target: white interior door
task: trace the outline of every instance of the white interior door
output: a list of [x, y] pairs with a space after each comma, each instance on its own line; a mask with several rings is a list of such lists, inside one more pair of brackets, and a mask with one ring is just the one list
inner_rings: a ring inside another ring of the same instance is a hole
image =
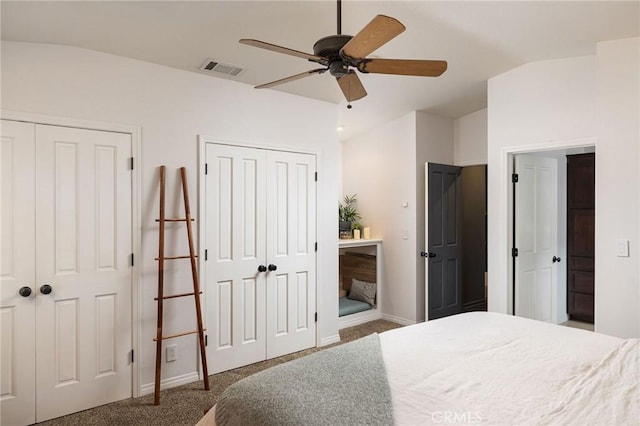
[[206, 314], [209, 339], [208, 350], [208, 364], [213, 373], [227, 370], [309, 347], [315, 345], [315, 198], [315, 156], [209, 143], [206, 148], [207, 173], [204, 186], [205, 200], [205, 247], [207, 254], [205, 264]]
[[267, 359], [298, 351], [314, 346], [316, 337], [315, 316], [316, 300], [316, 259], [315, 255], [316, 223], [315, 157], [311, 155], [272, 151], [268, 153], [267, 198], [267, 254], [268, 258], [267, 287]]
[[[3, 383], [2, 420], [19, 418], [14, 424], [38, 422], [129, 397], [132, 393], [131, 350], [131, 216], [131, 171], [127, 168], [132, 146], [130, 135], [41, 125], [26, 125], [35, 128], [35, 137], [16, 150], [17, 145], [3, 136], [3, 219], [2, 323], [3, 329]], [[32, 294], [28, 297], [15, 296], [19, 286], [32, 287]], [[17, 278], [24, 265], [30, 265], [30, 274]], [[5, 260], [5, 244], [10, 257]], [[5, 348], [5, 340], [14, 339]], [[14, 238], [4, 238], [11, 231]], [[5, 205], [5, 200], [16, 201]]]
[[[28, 123], [6, 121], [2, 120], [0, 160], [1, 172], [1, 226], [0, 279], [1, 301], [0, 308], [1, 382], [0, 405], [0, 424], [6, 425], [27, 424], [35, 423], [35, 393], [36, 389], [35, 370], [35, 286], [36, 282], [35, 261], [35, 229], [34, 224], [35, 204], [34, 181], [35, 158], [34, 151], [35, 125]], [[30, 291], [30, 295], [21, 296], [19, 290], [24, 287]]]
[[266, 192], [265, 168], [266, 164], [266, 152], [261, 150], [214, 144], [206, 144], [207, 171], [205, 178], [206, 210], [205, 217], [207, 258], [206, 263], [206, 319], [209, 338], [207, 351], [209, 371], [216, 373], [260, 361], [265, 359], [265, 272], [258, 271], [261, 265], [266, 272], [266, 217], [264, 208]]
[[130, 256], [132, 252], [131, 205], [131, 172], [128, 165], [131, 149], [131, 135], [51, 126], [36, 126], [36, 232], [37, 286], [50, 285], [53, 290], [48, 294], [39, 287], [36, 308], [37, 364], [37, 420], [40, 421], [126, 398], [132, 395], [131, 352], [131, 275]]
[[550, 322], [555, 320], [554, 297], [557, 284], [557, 272], [552, 259], [557, 254], [557, 220], [558, 216], [557, 197], [557, 159], [529, 155], [516, 155], [515, 160], [515, 171], [518, 175], [518, 181], [515, 185], [515, 247], [519, 250], [515, 263], [515, 315]]

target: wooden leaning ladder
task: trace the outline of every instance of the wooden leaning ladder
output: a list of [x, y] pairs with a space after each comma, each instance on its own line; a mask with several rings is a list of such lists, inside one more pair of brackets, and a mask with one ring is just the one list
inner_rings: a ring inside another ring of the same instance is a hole
[[[197, 256], [194, 249], [191, 214], [189, 204], [189, 200], [185, 167], [180, 168], [185, 214], [184, 218], [169, 219], [165, 217], [165, 166], [160, 166], [160, 197], [159, 218], [155, 220], [159, 223], [159, 256], [155, 259], [158, 263], [158, 286], [157, 305], [157, 334], [155, 339], [156, 343], [156, 360], [154, 405], [160, 405], [160, 391], [162, 356], [162, 341], [169, 339], [192, 334], [198, 334], [198, 338], [204, 379], [204, 390], [210, 390], [209, 384], [204, 332], [200, 296], [202, 292], [200, 291], [196, 261]], [[197, 330], [163, 336], [163, 300], [172, 299], [194, 295], [197, 324]], [[184, 259], [190, 259], [193, 282], [193, 292], [164, 296], [164, 260]], [[164, 256], [165, 222], [185, 222], [186, 224], [189, 247], [189, 255], [177, 256]]]

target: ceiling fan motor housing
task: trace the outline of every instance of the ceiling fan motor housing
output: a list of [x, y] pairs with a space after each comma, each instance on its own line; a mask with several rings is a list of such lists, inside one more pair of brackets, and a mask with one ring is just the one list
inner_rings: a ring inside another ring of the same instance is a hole
[[313, 47], [314, 55], [326, 58], [329, 68], [330, 74], [335, 77], [341, 77], [349, 73], [349, 64], [345, 62], [343, 58], [340, 54], [340, 51], [347, 42], [353, 38], [349, 35], [333, 35], [322, 38], [315, 43]]

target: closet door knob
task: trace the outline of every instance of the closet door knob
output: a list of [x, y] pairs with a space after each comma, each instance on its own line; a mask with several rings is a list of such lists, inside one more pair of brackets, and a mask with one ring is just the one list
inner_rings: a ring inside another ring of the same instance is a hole
[[40, 292], [45, 295], [47, 295], [51, 293], [52, 291], [52, 286], [45, 284], [40, 287]]
[[25, 298], [30, 296], [32, 294], [32, 290], [31, 288], [27, 286], [24, 286], [20, 288], [19, 291], [20, 296], [25, 297]]
[[259, 265], [258, 267], [258, 271], [261, 272], [265, 272], [267, 271], [267, 267], [264, 265]]
[[436, 257], [436, 254], [432, 252], [429, 252], [428, 255], [429, 258], [433, 258]]
[[269, 264], [268, 269], [270, 271], [275, 271], [277, 270], [277, 266], [273, 264]]
[[553, 256], [552, 263], [560, 262], [561, 260], [561, 258], [556, 256]]

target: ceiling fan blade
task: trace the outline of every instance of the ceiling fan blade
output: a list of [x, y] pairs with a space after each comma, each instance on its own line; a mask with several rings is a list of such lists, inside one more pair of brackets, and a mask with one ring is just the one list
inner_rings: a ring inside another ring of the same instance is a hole
[[350, 71], [350, 73], [342, 77], [338, 77], [337, 81], [347, 101], [351, 102], [365, 97], [367, 93], [359, 78], [355, 72]]
[[315, 74], [320, 74], [328, 70], [325, 68], [319, 68], [294, 75], [281, 79], [260, 85], [255, 87], [257, 89], [268, 88], [285, 83], [300, 79]]
[[253, 39], [240, 39], [239, 42], [243, 44], [248, 45], [289, 55], [309, 60], [315, 62], [326, 64], [327, 62], [326, 58], [291, 49], [262, 41]]
[[350, 59], [362, 59], [404, 31], [405, 29], [404, 25], [394, 18], [383, 15], [378, 15], [370, 22], [357, 34], [348, 42], [344, 46], [340, 53]]
[[439, 60], [412, 60], [390, 59], [365, 59], [357, 65], [358, 70], [365, 73], [391, 74], [400, 75], [423, 76], [435, 77], [439, 76], [445, 72], [447, 68], [447, 62]]

